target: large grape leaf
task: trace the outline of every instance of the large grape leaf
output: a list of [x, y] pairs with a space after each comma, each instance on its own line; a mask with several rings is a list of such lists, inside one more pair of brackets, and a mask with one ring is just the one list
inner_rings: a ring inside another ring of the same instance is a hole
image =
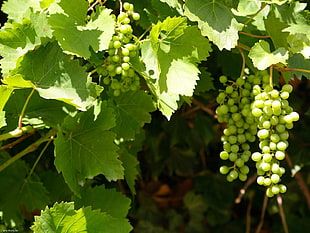
[[199, 78], [199, 71], [197, 67], [197, 63], [209, 56], [211, 49], [209, 41], [201, 35], [197, 27], [195, 26], [188, 26], [185, 17], [177, 17], [171, 18], [169, 17], [162, 22], [158, 22], [152, 29], [150, 33], [150, 42], [146, 42], [142, 44], [142, 57], [146, 68], [144, 74], [144, 76], [152, 78], [148, 83], [152, 92], [157, 100], [157, 106], [163, 114], [169, 118], [173, 112], [177, 109], [177, 102], [179, 99], [179, 95], [192, 96], [196, 85], [196, 82]]
[[3, 76], [7, 76], [9, 71], [16, 67], [16, 60], [20, 57], [25, 54], [30, 50], [32, 50], [42, 43], [42, 38], [51, 38], [52, 36], [50, 26], [48, 25], [46, 15], [41, 12], [35, 12], [37, 13], [29, 12], [28, 18], [24, 18], [21, 22], [6, 23], [1, 29], [0, 34], [0, 53], [2, 57], [0, 62], [1, 70]]
[[80, 193], [80, 188], [84, 183], [86, 178], [93, 177], [99, 174], [103, 174], [109, 180], [115, 180], [123, 178], [124, 170], [116, 152], [118, 148], [114, 143], [115, 135], [116, 134], [108, 130], [115, 126], [115, 118], [112, 108], [107, 107], [103, 104], [99, 115], [95, 118], [93, 109], [80, 113], [73, 117], [69, 116], [67, 117], [62, 125], [55, 141], [55, 164], [58, 171], [62, 173], [66, 182], [73, 191], [78, 194]]
[[41, 216], [35, 216], [35, 220], [34, 225], [30, 228], [36, 233], [44, 233], [51, 232], [55, 233], [72, 232], [91, 233], [106, 232], [129, 233], [132, 229], [127, 219], [115, 218], [105, 213], [103, 213], [98, 210], [93, 210], [89, 207], [81, 208], [77, 210], [74, 209], [74, 205], [73, 201], [68, 203], [55, 203], [53, 207], [49, 208], [47, 207], [41, 214]]
[[101, 212], [104, 212], [116, 218], [124, 218], [127, 216], [130, 206], [131, 200], [121, 193], [116, 191], [115, 189], [107, 189], [102, 186], [95, 186], [97, 187], [86, 189], [81, 192], [81, 197], [74, 196], [73, 199], [77, 208], [88, 206], [92, 206], [92, 208], [101, 210]]
[[[3, 211], [3, 216], [5, 221], [8, 222], [13, 219], [16, 222], [20, 222], [22, 219], [21, 206], [25, 207], [27, 211], [32, 211], [37, 208], [40, 209], [44, 208], [49, 203], [49, 199], [47, 195], [47, 191], [40, 181], [36, 180], [33, 176], [26, 178], [29, 172], [29, 168], [24, 161], [18, 160], [1, 172], [0, 181], [1, 190], [0, 195], [0, 210]], [[10, 156], [4, 152], [0, 152], [0, 164], [2, 164], [10, 158]]]
[[95, 52], [108, 47], [107, 46], [111, 39], [114, 32], [114, 19], [109, 15], [111, 10], [100, 10], [98, 16], [87, 24], [87, 20], [88, 2], [84, 0], [61, 0], [57, 5], [61, 10], [52, 13], [48, 21], [53, 30], [53, 34], [56, 38], [64, 51], [83, 57], [88, 58], [90, 57], [90, 46]]
[[[31, 81], [39, 93], [41, 97], [48, 99], [55, 99], [63, 101], [83, 110], [92, 105], [102, 90], [96, 84], [92, 83], [84, 69], [79, 64], [78, 60], [72, 60], [70, 56], [63, 53], [60, 47], [54, 42], [41, 47], [33, 51], [28, 52], [19, 62], [16, 69], [10, 72], [11, 77], [7, 78], [8, 80], [17, 78], [19, 74], [22, 75], [23, 79]], [[25, 87], [23, 83], [20, 87]]]
[[40, 1], [19, 0], [18, 0], [8, 0], [4, 2], [1, 8], [1, 11], [7, 14], [8, 19], [18, 22], [22, 20], [28, 13], [29, 9], [31, 8], [35, 10], [41, 10], [40, 3]]
[[235, 47], [239, 38], [238, 34], [238, 30], [241, 30], [243, 25], [237, 22], [229, 6], [225, 0], [219, 0], [215, 1], [211, 0], [187, 0], [185, 3], [185, 9], [184, 14], [192, 21], [198, 22], [198, 25], [201, 30], [201, 33], [206, 36], [218, 46], [221, 51], [224, 48], [228, 50]]
[[271, 53], [269, 43], [263, 40], [260, 40], [260, 41], [254, 44], [249, 53], [249, 57], [252, 59], [254, 66], [258, 68], [260, 70], [264, 70], [270, 66], [274, 64], [282, 63], [283, 64], [287, 64], [287, 60], [289, 56], [288, 51], [284, 48], [283, 47], [279, 48], [272, 52]]
[[149, 123], [151, 121], [151, 117], [150, 112], [154, 111], [155, 109], [151, 96], [142, 91], [137, 91], [135, 92], [129, 92], [122, 94], [118, 97], [115, 98], [115, 104], [111, 104], [115, 110], [116, 120], [116, 125], [113, 129], [114, 132], [116, 132], [119, 138], [130, 139], [134, 138], [136, 133], [142, 128], [145, 123]]

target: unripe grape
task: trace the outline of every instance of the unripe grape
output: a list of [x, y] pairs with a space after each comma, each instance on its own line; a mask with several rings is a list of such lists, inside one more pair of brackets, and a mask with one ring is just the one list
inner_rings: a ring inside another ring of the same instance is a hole
[[285, 92], [291, 93], [293, 90], [293, 86], [289, 84], [285, 84], [284, 86], [283, 84], [282, 91]]
[[274, 195], [274, 194], [271, 189], [270, 187], [266, 189], [266, 196], [269, 197], [273, 197]]
[[289, 92], [285, 91], [283, 93], [282, 91], [280, 95], [282, 99], [288, 99], [289, 97]]
[[280, 193], [285, 193], [287, 191], [287, 187], [285, 185], [281, 184], [279, 185]]
[[238, 158], [235, 162], [235, 163], [237, 167], [242, 167], [244, 165], [244, 161], [240, 158]]
[[238, 178], [238, 172], [235, 170], [231, 170], [228, 175], [230, 177], [234, 180]]
[[268, 177], [264, 179], [264, 183], [262, 183], [266, 186], [272, 185], [270, 184], [272, 183], [270, 178]]
[[220, 158], [223, 160], [227, 160], [229, 157], [229, 155], [227, 151], [222, 151], [220, 154]]
[[226, 174], [228, 173], [230, 169], [228, 168], [230, 167], [225, 166], [221, 166], [220, 169], [220, 173], [225, 175]]
[[280, 187], [279, 189], [278, 185], [273, 185], [271, 188], [272, 193], [275, 195], [280, 193]]
[[136, 12], [132, 14], [132, 18], [136, 21], [140, 19], [140, 14]]
[[257, 182], [259, 185], [263, 185], [264, 183], [264, 179], [266, 179], [262, 176], [258, 176], [257, 178]]
[[259, 152], [254, 152], [251, 157], [253, 161], [257, 162], [261, 160], [262, 156], [263, 155]]
[[267, 138], [269, 135], [269, 131], [265, 129], [262, 129], [258, 131], [257, 134], [258, 138], [263, 139]]
[[272, 183], [277, 184], [280, 180], [280, 176], [277, 174], [272, 174], [270, 178], [271, 178]]
[[247, 175], [242, 173], [241, 174], [240, 172], [238, 177], [240, 181], [246, 181], [247, 179]]
[[282, 151], [276, 151], [275, 156], [276, 159], [279, 160], [283, 160], [285, 157], [285, 153]]

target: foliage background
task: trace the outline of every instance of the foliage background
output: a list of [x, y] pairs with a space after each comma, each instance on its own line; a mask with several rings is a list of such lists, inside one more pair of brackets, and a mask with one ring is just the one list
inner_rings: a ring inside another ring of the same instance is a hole
[[[46, 190], [24, 190], [23, 195], [25, 202], [33, 199], [40, 200], [40, 195], [44, 196], [41, 202], [33, 203], [32, 207], [40, 207], [57, 202], [75, 200], [75, 205], [80, 207], [85, 203], [97, 208], [99, 203], [106, 203], [104, 197], [96, 196], [96, 192], [100, 193], [100, 188], [104, 187], [117, 190], [131, 198], [131, 202], [120, 196], [110, 202], [116, 205], [112, 207], [103, 207], [113, 212], [116, 208], [120, 211], [115, 215], [125, 217], [130, 204], [128, 216], [130, 222], [134, 228], [133, 232], [141, 233], [206, 232], [246, 232], [249, 227], [254, 231], [255, 227], [259, 224], [261, 212], [263, 208], [264, 190], [254, 183], [249, 186], [239, 204], [235, 201], [244, 183], [240, 182], [228, 183], [223, 175], [219, 174], [218, 169], [222, 163], [217, 155], [222, 149], [220, 138], [223, 126], [217, 122], [215, 114], [216, 103], [215, 99], [221, 86], [217, 78], [224, 73], [234, 79], [239, 77], [242, 64], [242, 59], [237, 49], [228, 50], [219, 50], [216, 46], [212, 46], [213, 50], [207, 60], [199, 64], [201, 75], [191, 103], [181, 102], [178, 109], [169, 120], [158, 111], [152, 112], [150, 121], [136, 137], [135, 141], [129, 142], [127, 146], [133, 155], [137, 152], [140, 174], [135, 184], [136, 190], [134, 196], [129, 184], [123, 181], [109, 182], [104, 176], [98, 175], [84, 186], [90, 188], [82, 198], [72, 194], [62, 176], [57, 173], [55, 168], [53, 146], [49, 145], [35, 169], [35, 178], [39, 177]], [[284, 177], [284, 182], [288, 187], [288, 192], [283, 196], [283, 207], [290, 232], [300, 233], [310, 229], [310, 199], [308, 189], [310, 182], [310, 109], [310, 81], [303, 77], [290, 81], [294, 86], [294, 92], [290, 98], [290, 103], [301, 116], [300, 120], [291, 131], [288, 153], [290, 160], [286, 160], [285, 165], [287, 171]], [[20, 197], [13, 195], [14, 189], [20, 185], [15, 182], [18, 177], [22, 178], [28, 174], [27, 165], [31, 167], [43, 148], [42, 146], [37, 150], [31, 153], [22, 160], [0, 174], [0, 183], [5, 185], [0, 187], [0, 196], [7, 201], [1, 208], [9, 208], [13, 217], [18, 216], [19, 220], [14, 228], [26, 231], [32, 223], [34, 215], [39, 214], [39, 209], [30, 210], [23, 206], [16, 206], [14, 202]], [[262, 232], [284, 233], [277, 201], [274, 197], [269, 201]], [[168, 16], [172, 16], [177, 13], [161, 1], [150, 1], [156, 16], [153, 20], [163, 20]], [[41, 137], [40, 133], [36, 133], [30, 137], [12, 148], [1, 152], [2, 159], [17, 153]], [[136, 30], [143, 32], [143, 19], [140, 25], [136, 25]], [[8, 229], [7, 222], [2, 221], [2, 229]], [[139, 11], [140, 2], [129, 1], [135, 3], [135, 8]], [[1, 14], [1, 23], [6, 22], [5, 14]], [[141, 10], [142, 20], [144, 15]]]

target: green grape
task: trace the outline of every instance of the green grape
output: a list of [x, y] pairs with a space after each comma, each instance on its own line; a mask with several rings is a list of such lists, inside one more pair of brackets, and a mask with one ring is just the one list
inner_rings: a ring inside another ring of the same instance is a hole
[[227, 82], [227, 76], [222, 75], [222, 76], [219, 77], [219, 81], [224, 84]]
[[228, 173], [230, 169], [228, 168], [230, 167], [225, 166], [221, 166], [220, 169], [220, 173], [224, 175]]

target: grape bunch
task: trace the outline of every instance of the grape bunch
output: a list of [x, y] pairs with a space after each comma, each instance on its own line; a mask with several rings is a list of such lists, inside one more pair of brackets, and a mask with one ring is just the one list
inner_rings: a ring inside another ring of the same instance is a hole
[[258, 76], [253, 76], [239, 78], [234, 82], [228, 81], [226, 76], [220, 76], [220, 82], [224, 84], [225, 90], [220, 92], [216, 100], [220, 104], [217, 108], [216, 111], [219, 123], [226, 123], [226, 127], [223, 131], [224, 134], [221, 138], [224, 150], [220, 154], [220, 158], [223, 160], [227, 160], [231, 162], [233, 166], [227, 166], [225, 165], [220, 167], [220, 172], [223, 174], [227, 174], [227, 180], [230, 182], [238, 178], [242, 181], [245, 181], [249, 172], [249, 168], [246, 164], [251, 157], [250, 144], [248, 144], [256, 140], [257, 127], [255, 119], [251, 113], [251, 102], [254, 97], [252, 91], [252, 86], [257, 85], [261, 83], [261, 78]]
[[[229, 161], [233, 164], [230, 167], [225, 165], [220, 167], [220, 173], [227, 175], [227, 180], [232, 181], [238, 178], [242, 181], [246, 181], [249, 168], [245, 163], [251, 158], [256, 164], [256, 168], [258, 176], [257, 183], [267, 187], [266, 192], [267, 197], [271, 197], [277, 194], [286, 192], [286, 186], [280, 183], [281, 177], [286, 170], [282, 167], [279, 162], [285, 158], [285, 151], [288, 146], [288, 142], [289, 134], [287, 130], [293, 128], [293, 122], [299, 120], [299, 115], [289, 106], [288, 97], [294, 88], [289, 84], [285, 84], [280, 91], [273, 88], [269, 83], [269, 76], [267, 71], [261, 71], [256, 74], [241, 78], [239, 78], [235, 81], [228, 81], [226, 76], [220, 76], [220, 82], [224, 84], [225, 89], [220, 91], [216, 99], [219, 105], [216, 110], [219, 123], [226, 123], [221, 139], [223, 143], [223, 150], [220, 154], [220, 159]], [[258, 137], [260, 151], [251, 152], [251, 144], [257, 141]]]
[[280, 167], [280, 161], [285, 158], [285, 151], [288, 146], [288, 142], [289, 134], [287, 130], [293, 128], [293, 122], [299, 119], [298, 113], [293, 111], [292, 107], [289, 106], [288, 98], [293, 89], [293, 87], [289, 84], [284, 84], [280, 92], [273, 88], [267, 83], [263, 88], [257, 85], [253, 86], [253, 92], [255, 96], [254, 101], [251, 106], [252, 111], [251, 111], [257, 122], [258, 128], [257, 136], [259, 140], [259, 144], [260, 152], [254, 152], [252, 155], [252, 160], [256, 162], [257, 173], [258, 175], [257, 182], [259, 185], [263, 185], [267, 187], [266, 194], [269, 198], [280, 193], [285, 193], [287, 189], [285, 185], [280, 183], [281, 177], [285, 171], [284, 167]]
[[102, 81], [104, 85], [109, 86], [112, 90], [114, 96], [119, 96], [121, 92], [126, 92], [130, 90], [135, 91], [140, 87], [139, 76], [131, 66], [130, 62], [132, 58], [136, 57], [138, 54], [138, 46], [134, 43], [133, 30], [130, 24], [131, 20], [139, 20], [140, 16], [138, 12], [134, 12], [134, 8], [133, 4], [126, 2], [122, 6], [124, 10], [120, 12], [116, 19], [115, 34], [114, 34], [110, 43], [104, 63], [96, 68], [97, 73], [103, 77]]

